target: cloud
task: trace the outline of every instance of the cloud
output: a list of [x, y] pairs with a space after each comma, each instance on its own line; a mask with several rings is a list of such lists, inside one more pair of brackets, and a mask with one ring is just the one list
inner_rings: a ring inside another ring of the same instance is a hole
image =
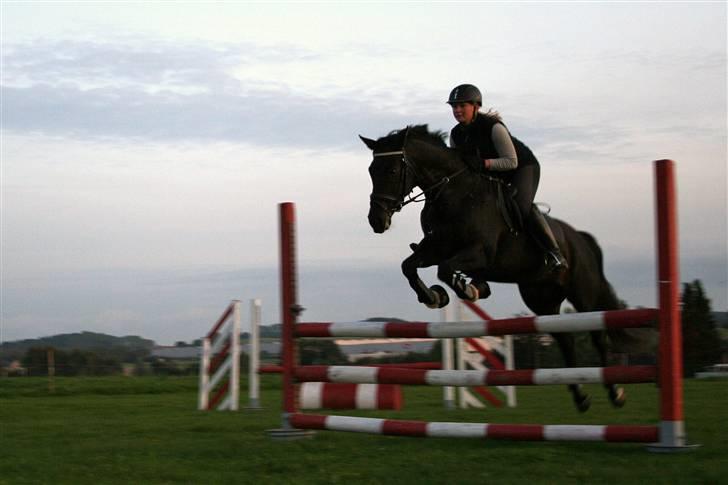
[[3, 59], [4, 64], [3, 85], [23, 85], [44, 84], [55, 85], [72, 84], [83, 88], [111, 86], [115, 87], [134, 86], [160, 90], [177, 87], [213, 87], [224, 88], [230, 76], [225, 72], [237, 67], [273, 63], [312, 60], [318, 57], [315, 53], [292, 45], [264, 46], [250, 43], [220, 44], [204, 42], [174, 42], [148, 37], [128, 37], [117, 35], [95, 40], [69, 38], [58, 40], [39, 39], [33, 42], [11, 44], [4, 46]]
[[84, 138], [126, 138], [167, 142], [184, 141], [227, 141], [266, 146], [319, 147], [333, 147], [352, 146], [356, 141], [355, 134], [361, 131], [381, 131], [381, 126], [402, 127], [407, 123], [398, 117], [382, 113], [366, 113], [361, 104], [335, 100], [314, 99], [300, 94], [282, 95], [265, 91], [234, 94], [211, 92], [184, 95], [172, 93], [149, 93], [134, 87], [81, 90], [77, 87], [56, 87], [44, 84], [23, 88], [3, 87], [4, 113], [3, 129], [13, 132], [26, 132]]
[[289, 79], [274, 79], [265, 82], [255, 79], [240, 80], [234, 72], [259, 69], [261, 65], [307, 63], [317, 59], [317, 54], [294, 47], [262, 47], [248, 44], [224, 45], [181, 45], [139, 41], [128, 43], [74, 41], [12, 45], [3, 59], [5, 67], [2, 90], [3, 104], [3, 129], [13, 132], [25, 132], [83, 138], [127, 138], [169, 142], [184, 141], [228, 141], [268, 146], [318, 147], [352, 145], [358, 130], [374, 131], [382, 126], [400, 127], [406, 124], [396, 115], [378, 110], [366, 99], [357, 100], [346, 91], [327, 97], [288, 89]]
[[[284, 42], [278, 44], [174, 41], [115, 33], [104, 38], [41, 39], [3, 46], [3, 130], [82, 138], [122, 138], [170, 143], [224, 141], [270, 147], [353, 147], [358, 132], [374, 137], [409, 124], [429, 122], [436, 128], [447, 128], [452, 123], [444, 105], [433, 112], [433, 101], [445, 98], [438, 88], [444, 79], [440, 72], [432, 73], [428, 58], [447, 59], [452, 56], [445, 47], [419, 53], [416, 48], [369, 46], [351, 43], [317, 51]], [[708, 135], [700, 126], [714, 124], [725, 115], [724, 103], [716, 103], [713, 85], [725, 76], [725, 51], [684, 49], [666, 55], [658, 50], [619, 46], [602, 46], [594, 52], [579, 48], [567, 59], [563, 55], [543, 54], [555, 46], [547, 41], [524, 52], [507, 71], [516, 84], [503, 85], [497, 79], [487, 89], [488, 98], [502, 101], [509, 127], [528, 144], [569, 160], [612, 158], [624, 144], [636, 144], [635, 135], [645, 130], [667, 136], [688, 133]], [[675, 109], [694, 109], [702, 108], [702, 120], [694, 116], [671, 116]], [[486, 41], [483, 54], [493, 63], [500, 59], [499, 51]], [[520, 77], [519, 72], [549, 72], [536, 84]], [[480, 79], [489, 69], [475, 66], [472, 76]], [[520, 86], [543, 86], [527, 96]], [[617, 95], [631, 111], [613, 102]], [[400, 72], [402, 62], [411, 67], [407, 73]], [[421, 60], [421, 66], [412, 67], [413, 57]], [[441, 81], [428, 83], [433, 76]], [[679, 95], [689, 89], [690, 96]]]

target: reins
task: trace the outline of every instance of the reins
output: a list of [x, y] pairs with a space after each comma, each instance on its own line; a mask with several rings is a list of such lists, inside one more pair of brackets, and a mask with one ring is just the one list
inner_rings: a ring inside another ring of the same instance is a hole
[[[452, 175], [443, 177], [441, 180], [430, 187], [421, 191], [420, 193], [414, 196], [408, 196], [407, 200], [402, 202], [400, 209], [406, 205], [412, 202], [424, 202], [428, 193], [440, 187], [440, 189], [433, 199], [433, 203], [439, 197], [446, 184], [447, 184], [453, 179], [462, 173], [467, 170], [467, 167], [459, 170]], [[423, 196], [426, 197], [419, 198]]]

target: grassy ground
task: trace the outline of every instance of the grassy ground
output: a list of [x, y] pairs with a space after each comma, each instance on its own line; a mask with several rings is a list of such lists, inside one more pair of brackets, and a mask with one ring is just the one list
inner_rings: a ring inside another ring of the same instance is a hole
[[[196, 378], [56, 378], [54, 394], [49, 394], [48, 381], [41, 378], [0, 379], [0, 484], [43, 483], [93, 484], [134, 483], [240, 483], [244, 484], [373, 483], [511, 483], [724, 483], [728, 474], [728, 381], [685, 381], [686, 422], [689, 441], [703, 445], [691, 453], [665, 455], [648, 453], [641, 444], [570, 443], [403, 438], [328, 432], [320, 432], [312, 439], [293, 442], [274, 442], [264, 432], [280, 425], [278, 376], [264, 376], [262, 400], [265, 410], [232, 412], [196, 412]], [[565, 390], [560, 386], [518, 388], [518, 408], [457, 411], [442, 410], [440, 388], [406, 388], [404, 410], [397, 413], [373, 412], [356, 414], [436, 421], [566, 424], [651, 424], [657, 422], [657, 393], [653, 385], [627, 386], [629, 403], [622, 410], [612, 410], [599, 386], [586, 386], [593, 392], [593, 408], [583, 416], [576, 413]]]

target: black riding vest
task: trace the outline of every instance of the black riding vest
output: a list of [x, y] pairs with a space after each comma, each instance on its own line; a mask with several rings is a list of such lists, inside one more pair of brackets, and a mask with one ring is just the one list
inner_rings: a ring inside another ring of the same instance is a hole
[[[497, 123], [503, 123], [493, 117], [478, 113], [474, 121], [467, 125], [458, 124], [451, 131], [450, 136], [454, 147], [466, 154], [472, 154], [476, 153], [483, 159], [491, 159], [500, 157], [493, 143], [491, 135], [493, 126]], [[526, 145], [511, 135], [511, 139], [516, 151], [518, 162], [517, 170], [527, 165], [538, 164], [536, 157]], [[512, 178], [514, 171], [500, 172], [494, 172], [490, 174], [500, 176], [508, 180]]]

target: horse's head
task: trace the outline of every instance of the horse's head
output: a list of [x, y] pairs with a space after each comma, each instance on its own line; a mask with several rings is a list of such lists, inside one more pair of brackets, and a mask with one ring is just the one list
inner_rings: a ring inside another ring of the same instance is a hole
[[410, 193], [415, 184], [414, 179], [408, 168], [405, 152], [405, 146], [409, 128], [397, 131], [375, 141], [361, 136], [360, 139], [373, 151], [373, 159], [369, 167], [369, 173], [373, 184], [373, 188], [370, 198], [370, 207], [368, 215], [369, 224], [376, 233], [382, 233], [390, 227], [393, 214], [401, 209], [405, 196]]
[[373, 159], [369, 167], [373, 188], [370, 198], [369, 222], [375, 233], [382, 233], [390, 227], [392, 215], [414, 199], [404, 200], [415, 186], [420, 186], [425, 193], [429, 190], [423, 187], [431, 186], [437, 181], [432, 179], [437, 169], [430, 165], [435, 158], [431, 155], [446, 150], [443, 132], [429, 132], [427, 125], [416, 125], [392, 132], [388, 135], [377, 140], [360, 137], [364, 144], [373, 151]]

